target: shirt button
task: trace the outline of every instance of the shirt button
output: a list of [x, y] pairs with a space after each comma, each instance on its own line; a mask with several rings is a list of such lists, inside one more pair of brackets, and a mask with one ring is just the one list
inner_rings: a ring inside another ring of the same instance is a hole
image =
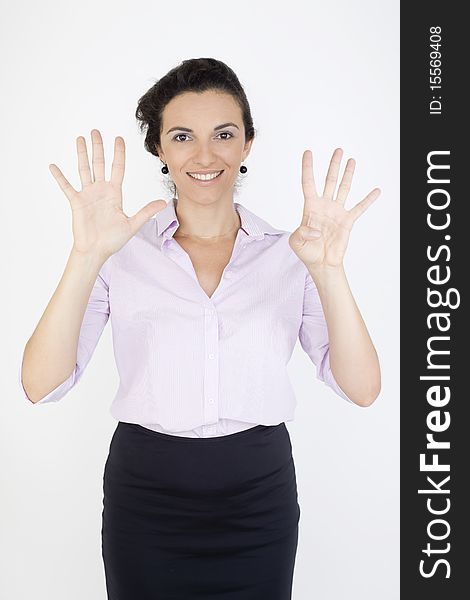
[[214, 400], [213, 398], [209, 398], [208, 400], [209, 404], [214, 404]]
[[209, 359], [214, 359], [215, 355], [211, 353], [210, 355], [209, 353]]

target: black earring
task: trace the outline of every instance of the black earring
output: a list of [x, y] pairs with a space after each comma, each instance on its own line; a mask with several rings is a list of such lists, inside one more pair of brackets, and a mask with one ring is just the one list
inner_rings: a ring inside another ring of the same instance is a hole
[[241, 165], [240, 168], [240, 172], [242, 173], [246, 173], [247, 171], [247, 167], [245, 165]]
[[169, 171], [167, 165], [166, 167], [166, 163], [161, 169], [162, 173], [167, 174], [168, 174]]

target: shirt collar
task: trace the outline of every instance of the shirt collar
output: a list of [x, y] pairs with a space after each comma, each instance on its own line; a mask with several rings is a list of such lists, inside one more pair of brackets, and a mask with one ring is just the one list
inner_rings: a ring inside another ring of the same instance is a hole
[[[250, 239], [263, 239], [266, 234], [280, 235], [285, 231], [273, 227], [268, 223], [250, 211], [240, 203], [234, 202], [235, 209], [240, 216], [241, 228]], [[155, 217], [156, 225], [156, 234], [162, 244], [164, 240], [172, 237], [174, 233], [179, 226], [179, 222], [175, 210], [175, 197], [168, 201], [166, 207], [157, 213]]]

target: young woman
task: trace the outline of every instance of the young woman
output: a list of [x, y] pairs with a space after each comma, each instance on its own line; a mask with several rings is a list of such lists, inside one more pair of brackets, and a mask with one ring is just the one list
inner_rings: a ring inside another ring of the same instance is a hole
[[115, 600], [214, 598], [288, 600], [291, 595], [300, 513], [291, 443], [285, 422], [294, 419], [295, 399], [286, 369], [297, 338], [316, 366], [317, 377], [347, 401], [366, 408], [380, 392], [380, 369], [376, 352], [350, 290], [342, 263], [353, 223], [381, 193], [377, 188], [349, 211], [344, 208], [354, 170], [354, 160], [349, 160], [334, 199], [342, 153], [340, 148], [333, 153], [322, 195], [317, 192], [309, 149], [302, 158], [303, 211], [299, 227], [293, 232], [277, 229], [234, 200], [234, 193], [255, 135], [249, 104], [236, 74], [220, 60], [203, 58], [184, 61], [155, 83], [139, 101], [136, 115], [145, 134], [145, 148], [160, 159], [174, 195], [169, 202], [153, 200], [130, 218], [124, 213], [121, 193], [125, 162], [124, 139], [116, 137], [110, 181], [105, 179], [103, 143], [98, 129], [92, 131], [92, 172], [84, 137], [76, 138], [81, 190], [76, 192], [55, 164], [49, 167], [72, 208], [74, 242], [63, 277], [24, 351], [22, 378], [26, 399], [38, 404], [59, 400], [77, 383], [91, 357], [107, 321], [111, 316], [114, 350], [121, 382], [110, 410], [117, 423], [104, 471], [102, 545], [108, 598]]

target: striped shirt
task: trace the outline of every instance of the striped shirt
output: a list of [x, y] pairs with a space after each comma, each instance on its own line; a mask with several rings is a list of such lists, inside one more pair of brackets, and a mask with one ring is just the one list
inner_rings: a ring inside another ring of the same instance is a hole
[[[290, 232], [275, 228], [239, 203], [233, 202], [241, 222], [230, 259], [211, 298], [200, 285], [190, 257], [172, 236], [179, 225], [176, 213], [177, 199], [173, 198], [162, 211], [145, 223], [129, 241], [102, 265], [91, 293], [80, 330], [75, 369], [68, 378], [33, 406], [59, 401], [77, 384], [91, 358], [106, 324], [110, 318], [119, 385], [111, 404], [110, 413], [116, 420], [138, 424], [163, 433], [188, 437], [209, 437], [231, 434], [260, 424], [271, 425], [293, 420], [296, 400], [286, 368], [297, 340], [316, 367], [316, 377], [346, 401], [352, 402], [335, 381], [329, 364], [329, 343], [326, 322], [316, 287], [306, 267], [289, 246]], [[19, 381], [25, 398], [31, 404], [22, 384], [20, 363]]]

